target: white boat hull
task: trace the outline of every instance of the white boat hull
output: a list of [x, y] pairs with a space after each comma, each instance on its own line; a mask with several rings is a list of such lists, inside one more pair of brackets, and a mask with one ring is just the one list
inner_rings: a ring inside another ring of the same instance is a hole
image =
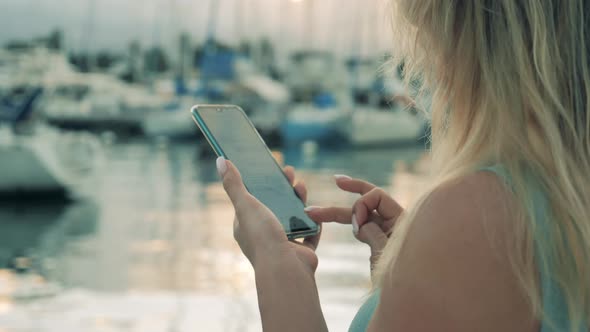
[[143, 133], [149, 137], [187, 137], [197, 135], [198, 129], [192, 120], [189, 112], [190, 108], [185, 109], [187, 110], [180, 110], [167, 112], [163, 111], [157, 112], [153, 112], [147, 115], [143, 121], [142, 124]]
[[384, 111], [368, 109], [358, 109], [352, 114], [348, 128], [348, 133], [349, 143], [354, 146], [397, 144], [417, 142], [424, 133], [424, 120], [404, 110], [400, 110]]
[[17, 192], [46, 191], [65, 190], [65, 185], [58, 179], [57, 179], [33, 150], [19, 146], [11, 146], [9, 147], [0, 147], [0, 192]]
[[53, 129], [45, 127], [39, 127], [32, 136], [11, 135], [8, 130], [3, 132], [0, 148], [0, 193], [25, 193], [67, 191], [76, 194], [82, 194], [81, 190], [85, 184], [93, 180], [99, 161], [100, 148], [97, 141], [89, 136], [75, 134], [65, 135]]
[[311, 105], [296, 105], [288, 114], [281, 127], [283, 138], [289, 145], [302, 143], [308, 141], [313, 141], [321, 143], [332, 142], [341, 138], [341, 129], [347, 122], [349, 116], [348, 112], [343, 109], [335, 107], [321, 110]]

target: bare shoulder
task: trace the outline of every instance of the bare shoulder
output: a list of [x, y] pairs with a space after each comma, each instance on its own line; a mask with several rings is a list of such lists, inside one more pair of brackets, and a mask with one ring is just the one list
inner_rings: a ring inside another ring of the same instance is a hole
[[418, 211], [399, 253], [396, 263], [388, 273], [382, 286], [382, 297], [371, 326], [372, 330], [380, 330], [384, 327], [396, 327], [392, 330], [415, 331], [429, 330], [468, 331], [532, 331], [535, 325], [510, 264], [503, 239], [514, 220], [515, 202], [509, 189], [498, 176], [490, 172], [477, 172], [454, 181], [443, 184], [430, 195]]
[[[403, 250], [411, 254], [414, 249], [425, 251], [436, 247], [444, 249], [445, 257], [449, 254], [460, 254], [467, 259], [466, 254], [475, 255], [491, 255], [501, 264], [505, 256], [501, 252], [506, 249], [504, 236], [509, 233], [515, 217], [515, 203], [513, 195], [508, 188], [496, 174], [484, 171], [475, 173], [450, 182], [444, 183], [432, 192], [417, 212], [415, 219], [410, 227]], [[481, 259], [470, 263], [482, 263]]]
[[[417, 213], [416, 219], [413, 225], [415, 236], [424, 236], [435, 233], [440, 242], [446, 240], [459, 245], [456, 240], [473, 241], [480, 235], [488, 237], [492, 233], [497, 233], [509, 230], [514, 219], [516, 203], [512, 194], [501, 178], [494, 173], [485, 171], [481, 171], [441, 185], [431, 193]], [[466, 236], [457, 237], [462, 234]], [[482, 245], [485, 243], [477, 242]]]

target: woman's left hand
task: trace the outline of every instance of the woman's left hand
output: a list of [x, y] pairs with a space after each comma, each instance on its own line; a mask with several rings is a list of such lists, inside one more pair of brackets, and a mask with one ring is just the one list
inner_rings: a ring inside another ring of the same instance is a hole
[[[255, 268], [259, 265], [271, 258], [282, 258], [288, 256], [295, 257], [312, 275], [315, 271], [319, 262], [315, 252], [320, 235], [307, 238], [301, 242], [289, 241], [281, 224], [273, 212], [247, 191], [243, 183], [239, 172], [234, 164], [220, 156], [217, 160], [217, 168], [225, 189], [235, 209], [234, 230], [234, 236], [244, 254]], [[302, 201], [306, 202], [307, 192], [304, 182], [299, 182], [293, 186]], [[284, 171], [291, 184], [294, 184], [295, 175], [292, 167], [286, 167]]]

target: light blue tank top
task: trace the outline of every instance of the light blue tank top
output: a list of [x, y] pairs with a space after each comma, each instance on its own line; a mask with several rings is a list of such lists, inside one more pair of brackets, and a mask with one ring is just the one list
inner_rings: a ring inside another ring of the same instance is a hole
[[[571, 327], [571, 323], [568, 319], [568, 314], [565, 297], [561, 288], [558, 284], [552, 277], [552, 262], [541, 259], [537, 261], [540, 278], [543, 303], [546, 319], [542, 322], [540, 332], [556, 332], [569, 331]], [[535, 239], [535, 245], [537, 249], [543, 246], [549, 236], [549, 232], [546, 208], [548, 204], [546, 195], [533, 183], [531, 183], [532, 197], [532, 214], [539, 230]], [[354, 318], [348, 332], [364, 332], [367, 328], [375, 310], [379, 302], [380, 292], [374, 292], [361, 307]], [[501, 166], [483, 168], [480, 170], [494, 173], [510, 186], [510, 180], [508, 175]], [[583, 324], [579, 332], [588, 332], [587, 324]], [[553, 322], [551, 325], [545, 322]]]

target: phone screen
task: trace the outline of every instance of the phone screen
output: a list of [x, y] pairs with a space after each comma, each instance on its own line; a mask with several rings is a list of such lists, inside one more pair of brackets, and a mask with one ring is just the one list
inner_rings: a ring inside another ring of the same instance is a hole
[[217, 107], [210, 107], [198, 107], [194, 109], [202, 122], [201, 128], [212, 144], [216, 144], [221, 153], [228, 159], [234, 163], [240, 172], [244, 183], [249, 192], [269, 208], [277, 217], [288, 234], [299, 233], [317, 233], [318, 226], [304, 212], [304, 205], [297, 195], [252, 124], [240, 108], [231, 106]]

